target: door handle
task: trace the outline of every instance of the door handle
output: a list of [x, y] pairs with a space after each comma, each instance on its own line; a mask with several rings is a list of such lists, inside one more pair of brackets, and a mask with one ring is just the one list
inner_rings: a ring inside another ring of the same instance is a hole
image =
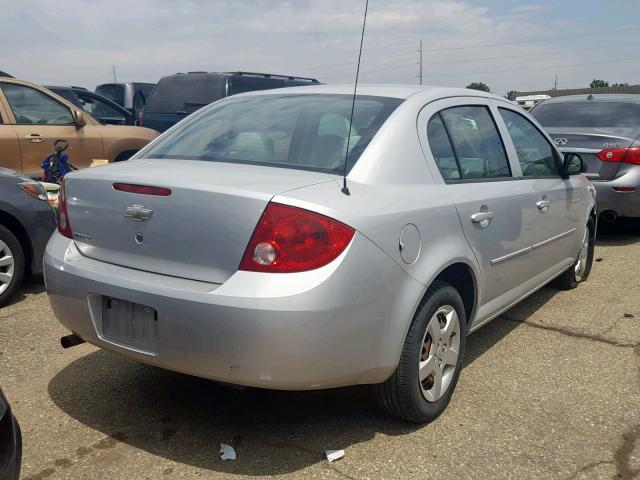
[[486, 228], [494, 217], [494, 213], [489, 211], [483, 211], [472, 214], [470, 218], [472, 222], [478, 224], [482, 228]]
[[548, 209], [550, 205], [550, 201], [548, 200], [541, 200], [535, 203], [538, 209], [542, 211], [542, 213], [546, 212]]
[[41, 135], [34, 133], [26, 135], [25, 135], [24, 139], [32, 143], [40, 143], [46, 140], [46, 137], [41, 136]]

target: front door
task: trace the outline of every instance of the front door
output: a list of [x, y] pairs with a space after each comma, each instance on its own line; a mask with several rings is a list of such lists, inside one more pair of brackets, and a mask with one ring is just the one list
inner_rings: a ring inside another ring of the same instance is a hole
[[443, 179], [448, 185], [446, 189], [448, 196], [456, 206], [464, 233], [481, 266], [482, 278], [480, 305], [485, 305], [487, 310], [492, 310], [491, 305], [503, 305], [509, 301], [515, 290], [529, 279], [532, 260], [531, 247], [533, 232], [533, 206], [514, 175], [490, 108], [484, 99], [457, 99], [435, 102], [443, 107], [431, 115], [427, 125], [427, 137], [430, 148]]
[[550, 142], [531, 121], [514, 109], [500, 106], [499, 111], [505, 123], [517, 155], [522, 172], [522, 183], [534, 196], [535, 205], [533, 250], [535, 274], [546, 272], [550, 275], [558, 273], [572, 263], [572, 259], [577, 255], [578, 237], [582, 235], [585, 227], [579, 191], [573, 188], [571, 179], [561, 179], [559, 156]]
[[53, 143], [58, 139], [64, 139], [70, 144], [67, 152], [70, 162], [76, 167], [81, 168], [89, 166], [93, 159], [103, 158], [102, 138], [98, 129], [89, 119], [84, 127], [76, 126], [69, 106], [63, 104], [44, 92], [28, 86], [17, 84], [0, 82], [2, 90], [12, 113], [14, 126], [20, 147], [21, 154], [22, 172], [32, 176], [38, 176], [42, 174], [41, 165], [44, 159], [52, 153]]
[[14, 128], [9, 121], [9, 117], [4, 107], [2, 94], [0, 91], [0, 167], [8, 168], [13, 170], [20, 171], [22, 170], [21, 163], [21, 158], [19, 144], [17, 134]]

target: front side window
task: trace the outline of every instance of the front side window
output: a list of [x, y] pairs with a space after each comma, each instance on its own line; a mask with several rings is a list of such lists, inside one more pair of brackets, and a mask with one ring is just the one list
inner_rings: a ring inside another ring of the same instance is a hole
[[19, 85], [9, 84], [5, 84], [1, 87], [12, 110], [15, 118], [18, 125], [28, 125], [32, 124], [45, 125], [64, 125], [73, 124], [74, 120], [69, 109], [47, 95], [39, 91], [32, 88]]
[[89, 94], [81, 93], [76, 93], [81, 103], [82, 109], [94, 117], [106, 117], [126, 120], [123, 113], [112, 106]]
[[[428, 127], [429, 142], [439, 167], [445, 180], [450, 179], [474, 180], [507, 177], [512, 177], [506, 153], [501, 139], [490, 112], [486, 106], [473, 106], [453, 107], [443, 110], [438, 115], [441, 121], [433, 120]], [[451, 149], [447, 148], [447, 139], [450, 139]], [[453, 152], [455, 163], [450, 157]]]
[[537, 177], [560, 176], [559, 169], [555, 156], [553, 148], [547, 140], [531, 122], [521, 115], [509, 109], [499, 108], [500, 113], [506, 125], [513, 142], [524, 177]]
[[[169, 159], [178, 159], [240, 163], [303, 169], [342, 174], [347, 156], [347, 171], [353, 166], [378, 130], [402, 100], [394, 98], [366, 96], [358, 96], [355, 103], [353, 122], [349, 123], [351, 108], [352, 96], [323, 94], [281, 95], [274, 94], [232, 98], [219, 103], [188, 119], [177, 129], [162, 138], [142, 154], [140, 158]], [[348, 156], [346, 150], [347, 142], [349, 146]], [[349, 129], [352, 133], [348, 142]]]

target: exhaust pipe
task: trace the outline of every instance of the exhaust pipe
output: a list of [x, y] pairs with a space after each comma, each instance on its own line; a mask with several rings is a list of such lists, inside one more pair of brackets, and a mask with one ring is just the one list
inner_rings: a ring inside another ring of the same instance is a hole
[[84, 343], [85, 343], [85, 340], [84, 340], [80, 337], [74, 333], [71, 334], [66, 336], [61, 337], [60, 340], [61, 346], [65, 349]]
[[618, 217], [617, 213], [614, 211], [610, 210], [606, 210], [600, 214], [600, 218], [607, 223], [611, 223], [615, 222]]

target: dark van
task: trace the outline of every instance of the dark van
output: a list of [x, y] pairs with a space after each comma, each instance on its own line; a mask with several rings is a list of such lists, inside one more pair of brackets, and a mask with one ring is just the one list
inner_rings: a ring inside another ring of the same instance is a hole
[[228, 96], [249, 91], [262, 90], [295, 86], [319, 84], [317, 79], [290, 76], [243, 72], [222, 72], [216, 73], [202, 72], [176, 73], [165, 77], [160, 80], [148, 99], [140, 120], [140, 125], [163, 132], [190, 114], [207, 105]]

